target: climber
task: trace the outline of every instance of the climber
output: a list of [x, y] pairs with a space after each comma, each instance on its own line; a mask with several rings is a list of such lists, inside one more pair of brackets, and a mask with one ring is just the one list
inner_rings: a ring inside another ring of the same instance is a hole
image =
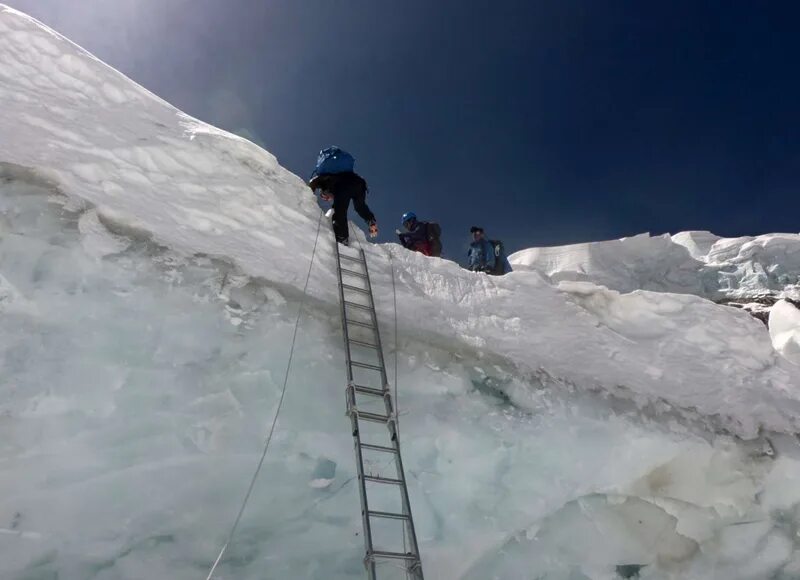
[[442, 248], [441, 239], [441, 228], [438, 223], [419, 221], [414, 212], [406, 212], [402, 217], [401, 222], [405, 231], [396, 230], [402, 246], [413, 251], [419, 252], [427, 256], [441, 257]]
[[498, 240], [486, 240], [483, 228], [474, 226], [470, 230], [473, 238], [468, 255], [468, 266], [470, 270], [483, 272], [493, 275], [502, 275], [511, 272], [512, 268], [508, 259], [505, 253], [503, 242]]
[[346, 245], [349, 241], [349, 231], [347, 219], [347, 214], [351, 199], [357, 213], [364, 219], [369, 228], [369, 236], [374, 239], [379, 233], [375, 216], [366, 204], [366, 197], [368, 190], [366, 181], [353, 171], [354, 167], [354, 159], [351, 155], [337, 147], [331, 147], [322, 150], [319, 154], [316, 166], [309, 183], [312, 190], [320, 190], [320, 198], [325, 201], [333, 201], [333, 212], [332, 223], [335, 236], [337, 241]]
[[485, 237], [483, 228], [474, 225], [470, 230], [472, 236], [472, 240], [468, 254], [468, 266], [469, 270], [477, 272], [494, 273], [496, 259], [494, 246]]

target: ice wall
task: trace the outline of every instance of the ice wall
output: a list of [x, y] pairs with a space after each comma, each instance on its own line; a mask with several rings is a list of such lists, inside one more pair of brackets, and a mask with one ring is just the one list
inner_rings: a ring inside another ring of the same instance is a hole
[[[49, 190], [15, 182], [0, 185], [0, 268], [5, 288], [0, 329], [0, 578], [82, 579], [203, 578], [235, 517], [279, 395], [298, 298], [207, 256], [185, 256], [141, 238], [115, 235], [99, 227], [93, 210], [71, 210], [67, 199]], [[565, 569], [589, 578], [612, 578], [620, 566], [640, 565], [653, 577], [708, 578], [708, 568], [727, 562], [728, 578], [754, 578], [791, 567], [795, 553], [787, 525], [796, 525], [798, 450], [788, 444], [786, 452], [763, 439], [746, 446], [670, 417], [663, 408], [644, 413], [582, 390], [561, 388], [543, 375], [519, 375], [513, 367], [491, 363], [455, 340], [444, 350], [402, 332], [396, 349], [391, 322], [382, 324], [391, 377], [397, 355], [404, 458], [427, 577], [518, 579], [523, 568], [543, 578], [562, 578]], [[219, 578], [299, 578], [344, 580], [363, 578], [361, 526], [348, 420], [344, 416], [342, 351], [336, 310], [312, 303], [301, 318], [298, 346], [285, 405], [265, 468], [219, 574]], [[385, 568], [380, 578], [403, 578], [401, 570]], [[390, 291], [376, 295], [381, 307], [391, 302]], [[749, 574], [737, 574], [744, 561]]]

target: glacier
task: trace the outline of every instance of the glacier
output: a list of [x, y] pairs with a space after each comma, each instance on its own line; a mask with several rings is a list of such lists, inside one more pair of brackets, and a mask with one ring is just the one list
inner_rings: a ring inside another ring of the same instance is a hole
[[[204, 578], [235, 518], [278, 401], [307, 270], [312, 271], [285, 403], [264, 470], [216, 578], [363, 578], [361, 527], [350, 432], [344, 413], [344, 369], [332, 235], [325, 229], [313, 264], [309, 263], [321, 210], [309, 189], [262, 148], [184, 114], [32, 18], [0, 4], [0, 317], [0, 578], [27, 579]], [[696, 232], [585, 245], [581, 248], [529, 249], [511, 257], [516, 271], [499, 279], [464, 271], [453, 263], [406, 252], [394, 244], [370, 244], [354, 229], [367, 254], [391, 377], [396, 371], [404, 459], [426, 577], [443, 579], [800, 578], [800, 489], [798, 322], [791, 300], [800, 272], [796, 235], [779, 233], [731, 241]], [[769, 328], [740, 310], [713, 303], [722, 296], [748, 298], [748, 293], [773, 292], [782, 297]], [[403, 571], [387, 566], [380, 578], [402, 578]]]
[[654, 236], [643, 234], [618, 240], [522, 250], [511, 255], [509, 259], [515, 269], [540, 272], [553, 280], [590, 281], [624, 293], [640, 290], [693, 294], [713, 300], [755, 298], [765, 295], [800, 297], [800, 233], [722, 238], [704, 230]]

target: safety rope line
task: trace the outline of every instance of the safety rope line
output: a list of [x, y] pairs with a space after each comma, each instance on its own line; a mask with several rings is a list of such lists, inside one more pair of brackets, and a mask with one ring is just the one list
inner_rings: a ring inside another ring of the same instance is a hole
[[[395, 418], [395, 427], [398, 439], [400, 438], [400, 415], [398, 395], [398, 354], [399, 350], [398, 339], [398, 320], [397, 297], [392, 247], [387, 248], [389, 255], [392, 282], [393, 298], [394, 324], [394, 388], [393, 403]], [[405, 530], [406, 522], [403, 523], [404, 531], [402, 535], [403, 543], [403, 551], [407, 552], [407, 540]], [[402, 566], [407, 580], [409, 578], [407, 566]], [[360, 239], [356, 238], [360, 249], [363, 251], [363, 246]], [[400, 566], [394, 563], [394, 566]]]
[[[398, 438], [400, 438], [400, 430], [399, 419], [400, 415], [398, 393], [398, 361], [399, 345], [397, 297], [393, 256], [393, 251], [389, 247], [389, 253], [392, 283], [393, 297], [394, 323], [394, 401], [395, 415], [395, 426]], [[404, 554], [407, 550], [406, 533], [405, 528], [402, 537]], [[408, 567], [404, 566], [406, 580], [409, 580]], [[403, 525], [404, 529], [406, 525], [404, 521]]]
[[307, 295], [307, 290], [318, 244], [323, 214], [320, 210], [320, 213], [312, 254], [300, 304], [295, 322], [289, 357], [281, 393], [276, 411], [259, 461], [241, 506], [229, 534], [206, 579], [211, 580], [229, 545], [232, 540], [253, 490], [268, 451], [286, 393], [293, 358], [300, 319], [304, 308]]
[[397, 300], [394, 265], [393, 260], [393, 253], [390, 247], [389, 252], [392, 283], [393, 297], [394, 323], [394, 383], [394, 401], [396, 416], [396, 425], [398, 436], [400, 435], [399, 420], [398, 391], [398, 353], [399, 349], [398, 342], [398, 325]]
[[[394, 264], [392, 247], [387, 248], [389, 255], [392, 282], [393, 300], [394, 322], [394, 388], [393, 403], [395, 418], [395, 427], [398, 439], [400, 438], [400, 423], [399, 419], [400, 415], [398, 395], [398, 354], [399, 350], [397, 297]], [[404, 530], [402, 535], [403, 545], [403, 551], [407, 552], [407, 539], [405, 530], [406, 522], [403, 523]], [[363, 246], [362, 242], [354, 232], [354, 237], [358, 244], [360, 250], [363, 251]], [[402, 565], [405, 575], [405, 579], [409, 579], [409, 571], [407, 566]], [[399, 568], [401, 565], [394, 563], [389, 563], [390, 566]], [[366, 235], [363, 240], [366, 242]]]

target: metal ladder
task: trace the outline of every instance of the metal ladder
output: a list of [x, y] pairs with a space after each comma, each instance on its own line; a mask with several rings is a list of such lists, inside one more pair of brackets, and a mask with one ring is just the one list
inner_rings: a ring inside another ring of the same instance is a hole
[[[340, 252], [339, 244], [335, 242], [340, 303], [347, 370], [346, 403], [354, 442], [366, 553], [364, 560], [369, 580], [377, 580], [376, 563], [381, 562], [401, 562], [405, 570], [405, 576], [414, 580], [423, 580], [422, 567], [402, 462], [396, 416], [387, 377], [370, 279], [364, 250], [359, 248], [357, 257]], [[393, 476], [365, 469], [365, 456], [393, 460], [396, 469]], [[370, 498], [386, 500], [384, 488], [394, 488], [399, 494], [399, 509], [394, 507], [378, 510], [370, 509]], [[375, 526], [396, 526], [398, 521], [403, 530], [394, 529], [390, 535], [392, 546], [376, 546]], [[378, 428], [379, 437], [388, 439], [385, 444], [382, 440], [365, 442], [366, 435], [362, 433], [362, 422], [385, 424], [386, 432]], [[383, 402], [382, 412], [366, 409]], [[360, 360], [354, 360], [354, 350]]]

